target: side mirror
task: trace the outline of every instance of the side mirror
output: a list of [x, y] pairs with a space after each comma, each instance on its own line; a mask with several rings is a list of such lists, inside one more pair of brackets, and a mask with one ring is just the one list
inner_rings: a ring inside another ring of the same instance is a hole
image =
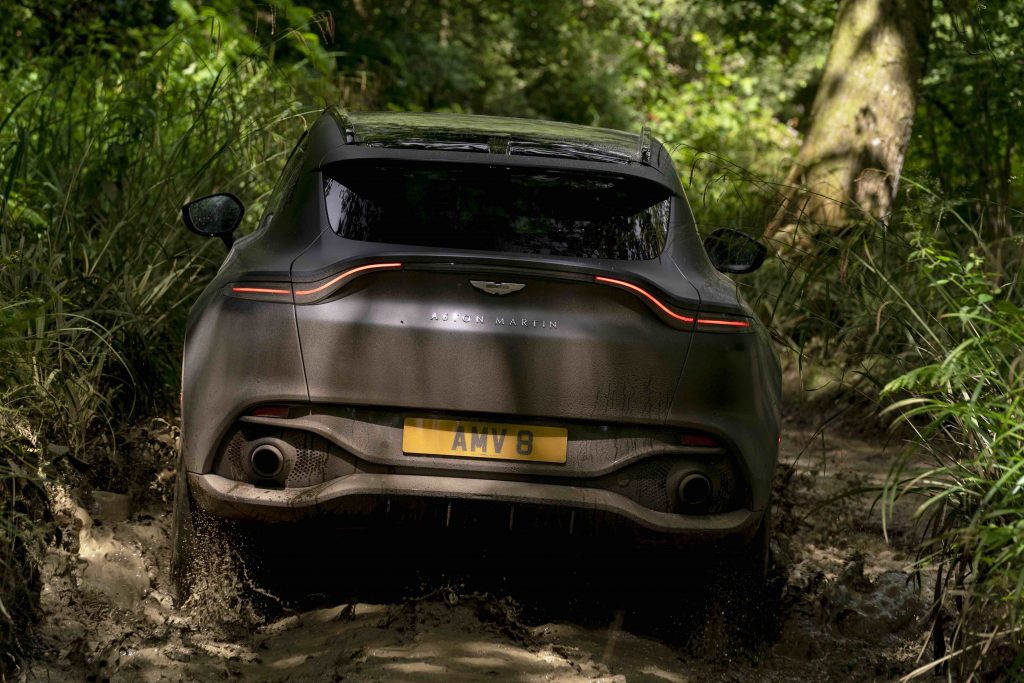
[[233, 194], [223, 193], [206, 196], [185, 204], [182, 209], [183, 219], [189, 230], [203, 236], [210, 237], [214, 236], [219, 237], [229, 249], [234, 241], [232, 234], [240, 225], [244, 212], [244, 204]]
[[704, 241], [704, 246], [713, 266], [721, 272], [729, 274], [743, 274], [753, 272], [761, 266], [767, 256], [767, 249], [762, 243], [742, 232], [733, 229], [721, 228], [711, 233]]

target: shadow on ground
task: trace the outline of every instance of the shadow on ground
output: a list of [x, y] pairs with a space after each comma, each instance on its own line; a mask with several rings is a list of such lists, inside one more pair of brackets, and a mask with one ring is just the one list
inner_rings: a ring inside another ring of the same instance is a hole
[[[388, 528], [354, 534], [330, 527], [282, 527], [262, 534], [258, 580], [275, 599], [261, 599], [260, 608], [271, 614], [341, 603], [396, 603], [430, 596], [485, 595], [502, 597], [504, 613], [520, 624], [532, 626], [553, 621], [572, 621], [588, 628], [604, 628], [611, 624], [679, 647], [688, 644], [719, 611], [724, 627], [732, 627], [730, 646], [750, 649], [771, 641], [777, 629], [784, 569], [775, 564], [767, 592], [736, 583], [734, 568], [720, 564], [715, 547], [695, 546], [672, 549], [639, 546], [620, 539], [583, 539], [545, 536], [534, 533], [481, 535], [460, 530], [435, 532]], [[743, 599], [756, 593], [757, 603]]]
[[906, 570], [914, 549], [906, 515], [896, 519], [885, 543], [871, 496], [846, 495], [879, 482], [889, 459], [874, 442], [790, 430], [786, 435], [776, 516], [775, 567], [767, 597], [739, 587], [697, 547], [670, 552], [640, 544], [622, 544], [601, 535], [551, 537], [518, 517], [511, 533], [500, 527], [481, 535], [460, 524], [458, 507], [442, 525], [398, 526], [359, 535], [324, 526], [262, 528], [251, 536], [274, 551], [260, 568], [241, 572], [230, 545], [213, 544], [197, 569], [206, 579], [183, 606], [175, 606], [170, 583], [169, 496], [146, 500], [53, 487], [54, 510], [61, 530], [45, 557], [43, 611], [36, 657], [24, 665], [29, 680], [198, 681], [228, 680], [269, 681], [497, 680], [502, 681], [829, 681], [891, 680], [912, 669], [928, 595]]

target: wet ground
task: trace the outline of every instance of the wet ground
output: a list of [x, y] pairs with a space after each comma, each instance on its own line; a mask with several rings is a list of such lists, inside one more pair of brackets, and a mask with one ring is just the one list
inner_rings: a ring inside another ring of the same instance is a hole
[[335, 538], [320, 539], [334, 560], [324, 565], [296, 556], [272, 594], [257, 595], [255, 607], [246, 600], [228, 550], [210, 552], [201, 572], [206, 582], [183, 607], [173, 605], [169, 573], [171, 428], [156, 427], [130, 495], [86, 494], [71, 487], [51, 489], [60, 529], [45, 558], [42, 626], [36, 655], [24, 672], [30, 681], [223, 681], [455, 681], [837, 681], [894, 680], [915, 668], [928, 594], [908, 572], [916, 539], [904, 510], [884, 538], [879, 510], [872, 505], [891, 459], [882, 437], [858, 438], [793, 426], [785, 431], [774, 515], [776, 531], [770, 595], [738, 623], [730, 600], [712, 590], [700, 563], [675, 563], [642, 550], [599, 551], [580, 543], [517, 541], [513, 544], [465, 536], [438, 540], [418, 535], [349, 552]]

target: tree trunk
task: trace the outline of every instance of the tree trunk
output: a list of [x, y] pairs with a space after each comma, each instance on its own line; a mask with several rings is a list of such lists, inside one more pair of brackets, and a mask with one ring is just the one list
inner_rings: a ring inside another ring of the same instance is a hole
[[779, 252], [812, 250], [813, 237], [824, 230], [833, 231], [867, 215], [885, 222], [891, 212], [910, 136], [931, 17], [931, 0], [841, 0], [824, 73], [812, 107], [810, 126], [803, 144], [785, 182], [781, 206], [764, 233]]

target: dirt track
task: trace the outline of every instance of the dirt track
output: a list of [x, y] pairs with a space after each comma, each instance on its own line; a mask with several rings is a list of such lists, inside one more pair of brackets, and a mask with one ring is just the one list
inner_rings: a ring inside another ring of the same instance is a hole
[[[776, 597], [759, 631], [738, 637], [718, 622], [723, 607], [703, 598], [700, 585], [676, 598], [637, 603], [635, 594], [563, 586], [551, 593], [524, 592], [502, 580], [406, 568], [419, 581], [368, 591], [352, 590], [346, 580], [333, 592], [308, 598], [300, 611], [282, 610], [268, 623], [239, 601], [230, 581], [177, 610], [172, 603], [168, 572], [170, 429], [156, 428], [137, 458], [146, 471], [135, 479], [132, 498], [99, 495], [88, 500], [70, 488], [52, 489], [60, 531], [44, 559], [44, 615], [37, 655], [26, 672], [29, 680], [204, 681], [231, 679], [262, 681], [494, 680], [499, 681], [826, 681], [892, 680], [914, 668], [927, 596], [906, 573], [914, 543], [905, 517], [884, 542], [879, 513], [870, 507], [875, 495], [841, 496], [847, 492], [881, 484], [889, 461], [880, 444], [792, 427], [784, 435], [777, 497], [774, 583]], [[556, 569], [582, 560], [567, 549], [565, 557], [548, 558]], [[299, 567], [294, 580], [302, 584], [304, 572]]]

